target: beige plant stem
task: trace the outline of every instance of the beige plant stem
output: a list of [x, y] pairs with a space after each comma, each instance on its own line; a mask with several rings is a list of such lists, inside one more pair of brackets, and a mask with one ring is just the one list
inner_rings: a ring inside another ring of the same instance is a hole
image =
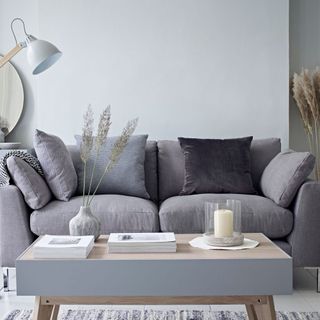
[[85, 206], [85, 188], [86, 182], [85, 184], [86, 176], [86, 168], [87, 162], [84, 162], [84, 166], [83, 179], [83, 193], [82, 202], [82, 206]]
[[320, 106], [320, 71], [318, 67], [313, 71], [309, 71], [304, 68], [300, 74], [294, 74], [292, 92], [293, 90], [293, 97], [300, 112], [303, 123], [305, 129], [310, 152], [314, 154], [316, 158], [315, 171], [315, 179], [320, 180]]
[[90, 206], [92, 201], [93, 201], [93, 199], [100, 185], [101, 184], [104, 177], [109, 171], [111, 166], [111, 160], [109, 160], [108, 164], [107, 164], [103, 173], [100, 178], [98, 183], [91, 197], [88, 201], [88, 204], [86, 205]]
[[129, 139], [135, 130], [137, 126], [138, 122], [138, 118], [133, 120], [129, 121], [126, 126], [123, 130], [121, 135], [117, 140], [114, 145], [112, 149], [110, 157], [108, 162], [103, 173], [100, 178], [98, 184], [97, 184], [91, 197], [88, 201], [88, 205], [90, 206], [97, 191], [105, 176], [112, 168], [117, 162], [120, 156], [127, 144], [129, 140]]
[[83, 207], [85, 204], [85, 190], [86, 172], [87, 162], [89, 158], [91, 150], [93, 146], [93, 125], [94, 121], [93, 118], [93, 112], [91, 106], [89, 105], [87, 110], [85, 114], [84, 115], [84, 123], [82, 135], [82, 140], [80, 153], [80, 157], [84, 165], [83, 187]]
[[107, 108], [105, 108], [100, 117], [97, 134], [95, 142], [95, 147], [96, 151], [95, 158], [90, 180], [86, 204], [88, 207], [89, 203], [89, 199], [91, 191], [93, 180], [94, 174], [96, 169], [97, 161], [99, 157], [102, 145], [103, 145], [107, 138], [108, 133], [111, 125], [111, 109], [109, 105]]

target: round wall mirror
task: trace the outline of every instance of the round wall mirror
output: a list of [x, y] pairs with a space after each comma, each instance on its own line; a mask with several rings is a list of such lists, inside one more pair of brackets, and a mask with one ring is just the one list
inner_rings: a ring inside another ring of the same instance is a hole
[[9, 62], [0, 68], [0, 128], [6, 136], [12, 131], [18, 122], [21, 116], [23, 108], [24, 100], [24, 92], [22, 82], [20, 77], [17, 71], [12, 64]]

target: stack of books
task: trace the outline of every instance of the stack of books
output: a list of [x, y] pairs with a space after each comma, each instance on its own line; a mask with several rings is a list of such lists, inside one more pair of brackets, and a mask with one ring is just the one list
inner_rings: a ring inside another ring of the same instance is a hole
[[176, 252], [176, 241], [174, 233], [111, 233], [107, 245], [109, 253], [155, 253]]
[[36, 259], [83, 259], [87, 258], [94, 245], [94, 236], [60, 236], [44, 235], [33, 247], [33, 257]]

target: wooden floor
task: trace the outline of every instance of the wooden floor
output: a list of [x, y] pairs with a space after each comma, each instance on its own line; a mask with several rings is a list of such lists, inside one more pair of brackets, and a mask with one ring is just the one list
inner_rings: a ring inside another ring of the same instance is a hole
[[[315, 273], [309, 270], [298, 269], [294, 271], [294, 292], [292, 296], [275, 296], [275, 304], [276, 310], [287, 311], [320, 311], [320, 293], [316, 293], [316, 282]], [[33, 308], [34, 297], [18, 297], [14, 292], [4, 293], [3, 290], [0, 294], [0, 320], [8, 312], [14, 309], [29, 309]], [[196, 309], [203, 310], [201, 309], [212, 310], [244, 310], [243, 306], [172, 306], [168, 307], [164, 306], [151, 306], [152, 308], [163, 309], [173, 308], [176, 309]], [[141, 309], [151, 307], [149, 306], [102, 306], [101, 308], [117, 309], [130, 308]], [[80, 306], [77, 308], [86, 308], [86, 306]], [[72, 308], [76, 308], [73, 305]], [[92, 306], [88, 307], [92, 309]]]

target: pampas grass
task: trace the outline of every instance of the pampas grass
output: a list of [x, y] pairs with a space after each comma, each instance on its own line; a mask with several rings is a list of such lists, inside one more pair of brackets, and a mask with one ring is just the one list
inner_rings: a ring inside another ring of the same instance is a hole
[[[132, 120], [127, 123], [120, 136], [115, 143], [111, 151], [111, 155], [106, 161], [106, 166], [92, 194], [91, 195], [92, 184], [98, 158], [101, 152], [101, 148], [106, 141], [111, 124], [111, 110], [110, 106], [104, 109], [100, 117], [95, 139], [93, 136], [93, 129], [94, 123], [92, 107], [89, 105], [84, 117], [84, 121], [81, 146], [80, 151], [80, 156], [84, 166], [83, 189], [83, 206], [90, 206], [91, 203], [104, 177], [113, 167], [117, 163], [131, 136], [134, 132], [138, 123], [138, 118]], [[86, 194], [85, 184], [87, 172], [87, 163], [93, 149], [95, 152], [95, 158], [90, 178], [88, 193]]]
[[293, 97], [298, 107], [305, 131], [309, 146], [310, 152], [316, 156], [316, 161], [315, 176], [317, 180], [320, 180], [320, 153], [319, 155], [320, 148], [319, 144], [320, 138], [320, 129], [319, 131], [320, 123], [320, 72], [319, 68], [314, 69], [316, 70], [310, 71], [304, 68], [300, 74], [294, 73], [292, 85]]

